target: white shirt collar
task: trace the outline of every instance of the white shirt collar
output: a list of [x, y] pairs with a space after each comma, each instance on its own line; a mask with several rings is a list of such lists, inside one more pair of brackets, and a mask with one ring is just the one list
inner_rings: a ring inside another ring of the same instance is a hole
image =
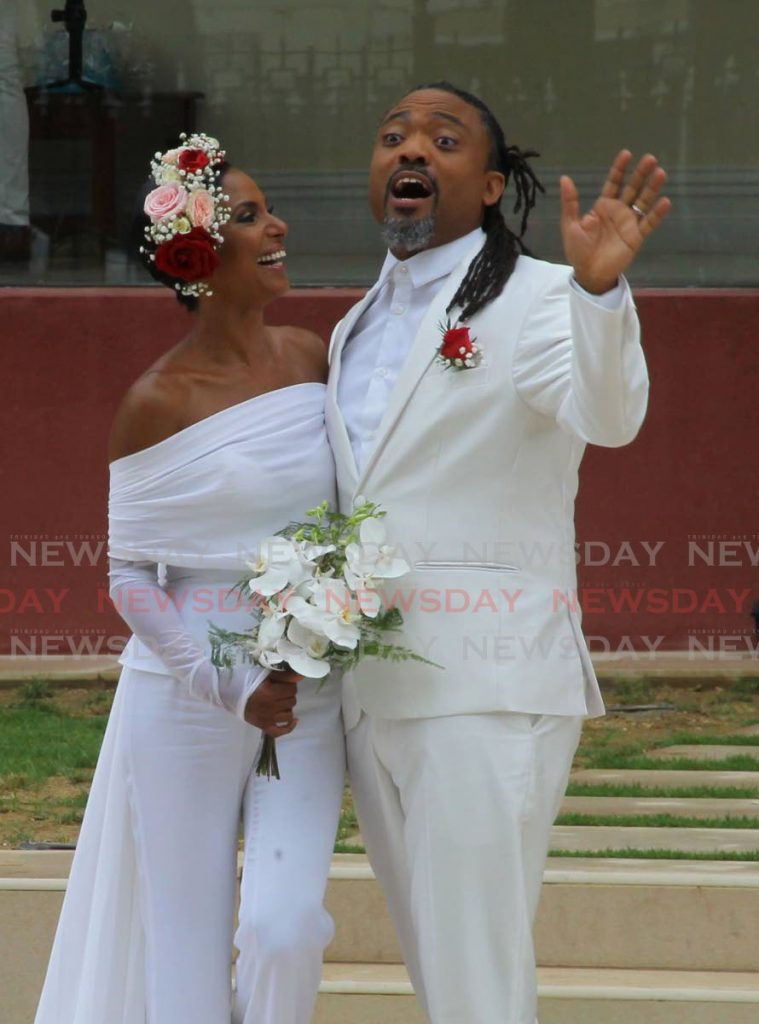
[[389, 250], [380, 273], [378, 284], [383, 285], [396, 266], [401, 262], [408, 271], [413, 289], [449, 275], [460, 263], [479, 239], [484, 244], [485, 232], [479, 228], [446, 244], [422, 251], [400, 262]]

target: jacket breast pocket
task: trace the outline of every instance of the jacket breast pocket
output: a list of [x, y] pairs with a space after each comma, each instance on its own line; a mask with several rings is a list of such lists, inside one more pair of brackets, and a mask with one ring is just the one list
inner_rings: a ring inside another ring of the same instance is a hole
[[471, 571], [505, 573], [516, 573], [520, 571], [519, 567], [510, 564], [492, 561], [456, 560], [427, 560], [425, 561], [417, 561], [414, 566], [415, 570], [440, 571]]

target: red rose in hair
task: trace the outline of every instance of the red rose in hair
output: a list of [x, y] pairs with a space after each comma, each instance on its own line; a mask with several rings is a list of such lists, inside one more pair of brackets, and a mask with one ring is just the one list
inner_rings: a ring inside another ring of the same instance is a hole
[[219, 264], [219, 258], [210, 235], [203, 228], [193, 228], [189, 233], [178, 234], [158, 247], [155, 253], [155, 264], [158, 269], [170, 276], [189, 283], [209, 278]]
[[[462, 358], [473, 351], [468, 327], [456, 327], [447, 329], [443, 336], [443, 342], [439, 351], [440, 355], [446, 359], [453, 359]], [[459, 350], [464, 349], [464, 354]]]
[[209, 164], [209, 159], [204, 150], [185, 148], [180, 150], [178, 155], [177, 164], [180, 170], [191, 172], [196, 172], [201, 170]]

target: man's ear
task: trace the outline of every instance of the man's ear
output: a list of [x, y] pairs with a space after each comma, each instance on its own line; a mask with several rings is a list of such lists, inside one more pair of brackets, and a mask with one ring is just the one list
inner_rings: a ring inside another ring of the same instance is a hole
[[483, 204], [486, 206], [491, 206], [498, 202], [504, 191], [506, 184], [506, 178], [501, 172], [495, 171], [487, 171], [484, 183], [483, 192]]

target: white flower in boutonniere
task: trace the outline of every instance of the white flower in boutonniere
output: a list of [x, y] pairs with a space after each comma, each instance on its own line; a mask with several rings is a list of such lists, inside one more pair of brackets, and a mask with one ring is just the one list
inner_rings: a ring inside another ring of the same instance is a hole
[[469, 327], [454, 325], [448, 320], [440, 325], [443, 336], [443, 340], [437, 355], [437, 361], [447, 369], [462, 370], [473, 368], [481, 364], [482, 360], [482, 353], [474, 338], [470, 337]]

